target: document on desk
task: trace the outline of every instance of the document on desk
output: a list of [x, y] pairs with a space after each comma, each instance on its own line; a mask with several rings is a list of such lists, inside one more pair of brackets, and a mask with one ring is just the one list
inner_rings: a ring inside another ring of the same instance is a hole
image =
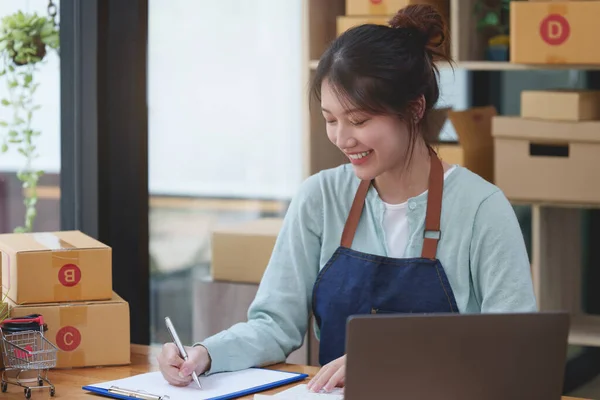
[[324, 392], [314, 393], [309, 390], [306, 384], [300, 384], [289, 389], [273, 395], [267, 395], [255, 394], [254, 400], [343, 400], [343, 390], [340, 388], [336, 388], [330, 392]]
[[[127, 378], [85, 386], [82, 389], [108, 397], [123, 399], [135, 398], [135, 393], [153, 396], [158, 400], [164, 399], [191, 400], [226, 400], [252, 394], [305, 379], [309, 375], [289, 372], [257, 368], [252, 368], [240, 371], [220, 373], [199, 377], [202, 385], [202, 390], [193, 381], [186, 387], [178, 387], [168, 384], [160, 372], [152, 372], [138, 375]], [[130, 397], [123, 395], [126, 391], [131, 393]]]

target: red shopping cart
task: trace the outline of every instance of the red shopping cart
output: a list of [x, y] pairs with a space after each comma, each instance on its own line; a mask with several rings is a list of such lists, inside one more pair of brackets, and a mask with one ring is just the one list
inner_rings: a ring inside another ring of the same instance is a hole
[[[49, 388], [51, 397], [55, 395], [55, 387], [48, 379], [48, 369], [56, 367], [57, 348], [45, 338], [43, 333], [47, 328], [41, 315], [35, 314], [26, 317], [7, 319], [0, 324], [0, 333], [2, 337], [2, 355], [5, 367], [0, 384], [2, 392], [6, 392], [9, 384], [15, 385], [24, 388], [24, 394], [27, 399], [31, 398], [32, 389], [40, 389]], [[36, 371], [37, 375], [24, 378], [20, 375], [25, 371]], [[15, 376], [9, 378], [7, 372], [16, 372]]]

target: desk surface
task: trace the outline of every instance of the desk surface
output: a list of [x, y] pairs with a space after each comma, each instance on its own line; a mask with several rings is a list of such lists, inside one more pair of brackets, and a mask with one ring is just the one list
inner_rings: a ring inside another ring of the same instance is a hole
[[[132, 345], [132, 353], [131, 364], [127, 366], [53, 370], [49, 372], [49, 378], [56, 387], [56, 399], [102, 398], [96, 396], [88, 395], [81, 389], [83, 385], [118, 379], [151, 371], [157, 370], [156, 354], [159, 349], [151, 348], [144, 346]], [[304, 373], [313, 376], [319, 369], [315, 367], [294, 365], [278, 365], [273, 367], [282, 370]], [[25, 399], [23, 390], [10, 384], [7, 392], [0, 394], [0, 399]], [[50, 399], [48, 391], [33, 391], [31, 399]], [[273, 394], [288, 388], [287, 386], [263, 393]], [[241, 399], [253, 400], [253, 395]], [[573, 398], [563, 397], [563, 400], [577, 400]]]

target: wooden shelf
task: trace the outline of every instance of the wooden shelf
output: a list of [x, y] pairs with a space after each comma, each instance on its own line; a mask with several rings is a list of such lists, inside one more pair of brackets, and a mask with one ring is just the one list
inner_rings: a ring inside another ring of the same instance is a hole
[[576, 315], [571, 317], [571, 327], [569, 337], [569, 344], [585, 346], [596, 346], [600, 347], [600, 316], [592, 315]]
[[[507, 62], [479, 61], [463, 61], [461, 62], [457, 62], [452, 66], [456, 69], [487, 71], [496, 71], [541, 70], [562, 70], [566, 69], [579, 70], [600, 70], [600, 65], [573, 65], [551, 64], [532, 65], [528, 64], [519, 64]], [[311, 70], [316, 70], [318, 64], [318, 60], [310, 60], [307, 67]], [[448, 66], [445, 62], [441, 67], [447, 67]]]
[[506, 62], [480, 61], [461, 61], [456, 63], [458, 68], [470, 70], [506, 71], [517, 70], [556, 70], [560, 69], [565, 70], [565, 69], [580, 70], [600, 70], [600, 65], [572, 65], [550, 64], [531, 65], [529, 64], [521, 64]]

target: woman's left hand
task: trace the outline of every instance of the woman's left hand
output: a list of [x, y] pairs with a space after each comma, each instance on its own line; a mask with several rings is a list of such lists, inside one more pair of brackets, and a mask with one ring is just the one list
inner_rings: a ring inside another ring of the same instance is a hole
[[346, 356], [345, 355], [325, 365], [308, 384], [308, 389], [313, 392], [319, 392], [322, 388], [327, 392], [331, 391], [337, 386], [343, 387], [345, 380]]

